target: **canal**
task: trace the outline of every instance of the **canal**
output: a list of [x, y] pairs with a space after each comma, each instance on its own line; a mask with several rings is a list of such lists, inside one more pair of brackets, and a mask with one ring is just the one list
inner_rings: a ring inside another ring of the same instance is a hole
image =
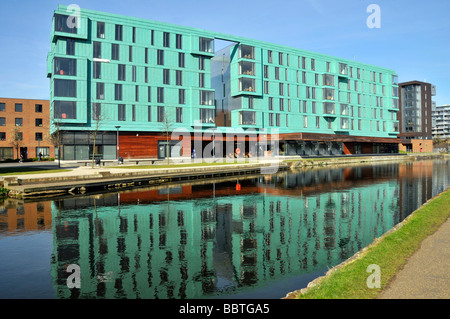
[[[180, 184], [155, 188], [142, 188], [129, 191], [37, 201], [24, 201], [8, 199], [0, 203], [0, 298], [147, 298], [151, 299], [232, 298], [282, 298], [289, 292], [302, 288], [332, 267], [347, 259], [397, 224], [425, 202], [450, 186], [450, 160], [425, 160], [416, 162], [380, 164], [363, 166], [311, 169], [283, 172], [272, 175], [257, 175], [244, 179], [231, 178], [225, 181], [191, 184]], [[72, 273], [67, 271], [69, 265], [76, 265], [80, 272], [81, 288], [68, 288]]]

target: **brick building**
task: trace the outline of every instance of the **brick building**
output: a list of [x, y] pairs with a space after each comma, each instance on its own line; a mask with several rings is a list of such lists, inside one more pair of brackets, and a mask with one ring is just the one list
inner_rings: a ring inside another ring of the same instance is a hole
[[31, 158], [37, 158], [40, 152], [43, 158], [55, 158], [54, 148], [49, 135], [49, 124], [50, 119], [49, 112], [49, 100], [5, 98], [0, 97], [0, 160], [13, 159], [17, 159], [22, 155], [24, 159]]

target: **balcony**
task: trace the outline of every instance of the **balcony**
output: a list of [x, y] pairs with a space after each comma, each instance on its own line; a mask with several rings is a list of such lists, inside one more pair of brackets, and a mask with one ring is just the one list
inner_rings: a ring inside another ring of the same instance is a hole
[[253, 46], [245, 45], [241, 44], [239, 47], [239, 58], [242, 59], [249, 59], [254, 60], [255, 58], [254, 48]]
[[325, 102], [323, 104], [323, 113], [324, 117], [336, 117], [336, 110], [335, 103]]
[[331, 86], [334, 87], [335, 85], [334, 76], [330, 74], [323, 74], [323, 85], [327, 86]]
[[334, 89], [324, 88], [323, 91], [323, 99], [326, 100], [330, 100], [334, 101], [335, 99], [335, 91]]
[[244, 92], [256, 92], [255, 85], [255, 80], [250, 78], [240, 78], [239, 81], [239, 91]]
[[239, 125], [256, 125], [256, 117], [255, 115], [256, 113], [252, 111], [240, 111], [239, 114]]
[[253, 62], [246, 61], [243, 61], [239, 62], [239, 74], [242, 75], [247, 75], [254, 76], [255, 74], [255, 63]]

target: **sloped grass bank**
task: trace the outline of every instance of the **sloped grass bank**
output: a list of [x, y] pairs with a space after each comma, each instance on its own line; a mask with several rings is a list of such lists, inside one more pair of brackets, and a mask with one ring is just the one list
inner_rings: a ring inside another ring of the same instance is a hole
[[[422, 241], [428, 236], [434, 233], [450, 216], [450, 188], [431, 199], [410, 215], [406, 219], [384, 235], [377, 239], [370, 245], [345, 262], [331, 269], [326, 276], [317, 279], [311, 283], [310, 287], [288, 294], [287, 299], [297, 298], [302, 299], [373, 299], [377, 297], [406, 263], [409, 257], [419, 248]], [[379, 266], [381, 277], [381, 288], [368, 288], [367, 279], [373, 273], [368, 271], [368, 266], [374, 264]]]

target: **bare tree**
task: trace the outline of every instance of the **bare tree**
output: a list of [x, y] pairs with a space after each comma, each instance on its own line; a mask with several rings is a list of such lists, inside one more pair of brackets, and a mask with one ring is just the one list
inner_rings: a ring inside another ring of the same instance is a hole
[[51, 142], [54, 146], [56, 150], [57, 147], [58, 151], [58, 167], [60, 167], [61, 152], [62, 140], [62, 134], [59, 121], [58, 121], [55, 119], [54, 118], [52, 123], [55, 127], [55, 132], [49, 136], [50, 143]]
[[95, 164], [96, 144], [97, 138], [100, 126], [105, 121], [105, 117], [102, 113], [100, 104], [98, 104], [94, 103], [92, 109], [92, 119], [94, 122], [94, 129], [89, 132], [89, 135], [92, 137], [93, 141], [93, 148], [92, 163], [92, 167], [93, 169]]
[[163, 114], [163, 118], [161, 123], [165, 132], [166, 136], [166, 152], [167, 162], [168, 166], [170, 162], [169, 160], [170, 158], [170, 153], [169, 136], [174, 124], [173, 117], [173, 116], [168, 114], [166, 110], [167, 109], [164, 109]]
[[17, 154], [17, 158], [20, 158], [19, 151], [20, 148], [23, 144], [23, 136], [21, 131], [20, 133], [20, 127], [18, 126], [16, 126], [11, 130], [10, 145], [11, 143], [16, 150]]

